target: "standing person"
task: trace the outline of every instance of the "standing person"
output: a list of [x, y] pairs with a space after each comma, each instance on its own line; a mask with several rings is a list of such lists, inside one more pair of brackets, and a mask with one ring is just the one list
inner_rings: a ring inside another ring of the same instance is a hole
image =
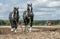
[[51, 22], [49, 22], [48, 21], [47, 26], [51, 26]]

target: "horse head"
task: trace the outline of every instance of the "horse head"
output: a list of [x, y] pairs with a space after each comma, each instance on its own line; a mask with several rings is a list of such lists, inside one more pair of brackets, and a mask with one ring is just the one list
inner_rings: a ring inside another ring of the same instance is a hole
[[32, 4], [27, 4], [27, 9], [29, 19], [33, 14], [32, 9]]
[[14, 15], [14, 17], [17, 21], [19, 18], [19, 10], [18, 12], [19, 7], [14, 7], [13, 11]]
[[32, 4], [27, 4], [27, 9], [28, 13], [31, 13], [32, 11]]
[[18, 7], [14, 7], [14, 11], [13, 9], [14, 14], [18, 14], [18, 10], [19, 8]]

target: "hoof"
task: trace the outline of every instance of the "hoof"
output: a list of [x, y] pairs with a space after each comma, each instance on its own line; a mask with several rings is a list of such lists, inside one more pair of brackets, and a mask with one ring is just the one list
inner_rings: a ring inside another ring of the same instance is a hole
[[14, 32], [16, 33], [18, 30], [16, 28]]
[[11, 29], [12, 33], [14, 30], [15, 29]]
[[32, 30], [32, 27], [31, 26], [29, 32], [33, 31]]
[[13, 31], [16, 33], [17, 31], [18, 30]]

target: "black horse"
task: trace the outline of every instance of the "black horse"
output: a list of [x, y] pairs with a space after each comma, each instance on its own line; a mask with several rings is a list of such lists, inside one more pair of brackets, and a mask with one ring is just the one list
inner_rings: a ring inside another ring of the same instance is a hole
[[32, 11], [32, 4], [28, 4], [27, 7], [27, 11], [24, 11], [23, 16], [23, 18], [25, 26], [25, 31], [28, 31], [28, 26], [26, 25], [30, 24], [30, 33], [32, 28], [34, 15]]
[[12, 30], [11, 28], [11, 31], [15, 31], [16, 33], [17, 29], [18, 24], [17, 26], [19, 19], [19, 12], [17, 7], [14, 7], [13, 13], [12, 11], [9, 15], [9, 19], [11, 26]]

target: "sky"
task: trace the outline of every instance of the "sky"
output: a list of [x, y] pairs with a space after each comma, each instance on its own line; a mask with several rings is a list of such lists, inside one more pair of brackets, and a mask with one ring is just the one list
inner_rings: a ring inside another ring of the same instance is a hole
[[33, 10], [34, 16], [34, 20], [60, 20], [60, 0], [0, 0], [0, 19], [4, 20], [8, 20], [9, 18], [9, 13], [13, 11], [13, 8], [14, 6], [19, 7], [19, 11], [20, 19], [22, 20], [23, 17], [22, 16], [23, 12], [27, 9], [27, 5], [28, 3], [32, 3]]

